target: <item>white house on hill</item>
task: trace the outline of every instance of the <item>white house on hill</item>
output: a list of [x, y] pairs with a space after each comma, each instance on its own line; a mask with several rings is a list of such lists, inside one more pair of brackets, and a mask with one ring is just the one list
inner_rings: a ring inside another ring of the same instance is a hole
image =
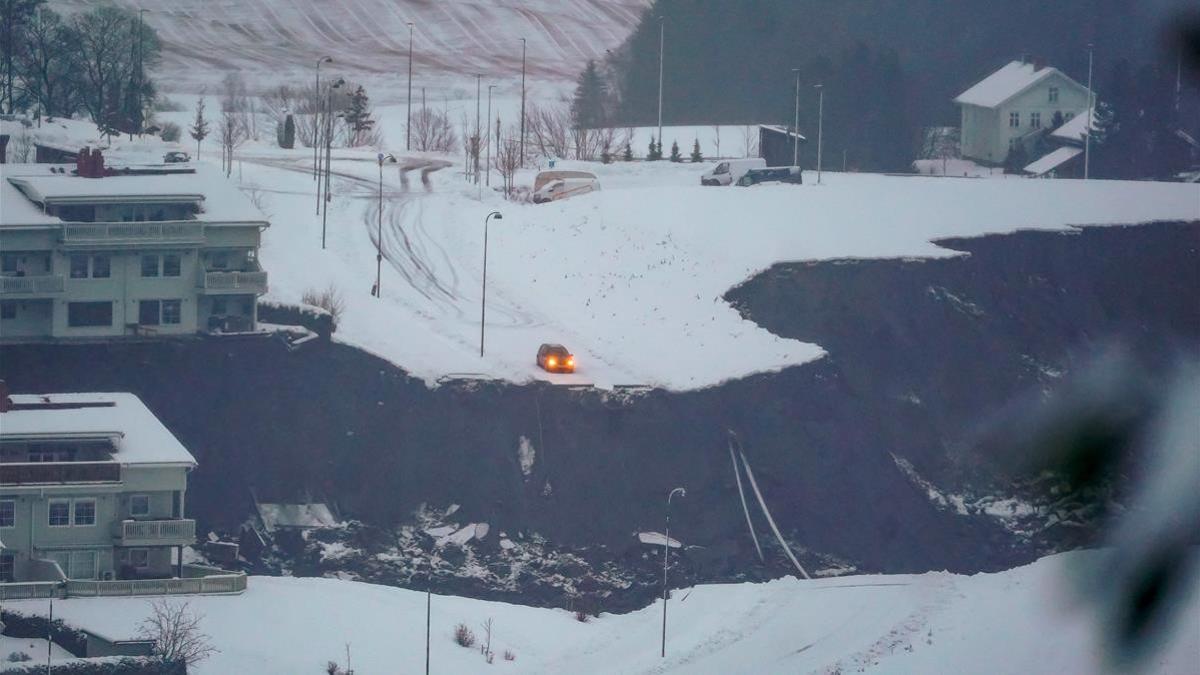
[[997, 164], [1003, 162], [1010, 148], [1019, 142], [1026, 144], [1026, 151], [1043, 131], [1052, 128], [1057, 113], [1064, 122], [1083, 113], [1088, 107], [1088, 90], [1055, 68], [1023, 61], [1012, 61], [960, 94], [954, 101], [961, 107], [961, 156], [984, 163]]

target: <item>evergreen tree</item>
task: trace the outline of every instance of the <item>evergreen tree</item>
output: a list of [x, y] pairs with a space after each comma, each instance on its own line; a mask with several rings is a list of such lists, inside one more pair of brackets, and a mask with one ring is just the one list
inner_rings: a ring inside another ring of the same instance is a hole
[[294, 148], [295, 140], [295, 124], [293, 115], [289, 112], [285, 118], [280, 145], [282, 148], [289, 149]]
[[652, 135], [648, 149], [647, 160], [652, 161], [662, 160], [661, 147], [661, 143], [656, 144], [654, 136]]
[[1051, 121], [1050, 129], [1056, 129], [1060, 127], [1064, 124], [1065, 120], [1062, 111], [1055, 111]]
[[606, 86], [594, 61], [589, 60], [577, 83], [571, 105], [571, 117], [574, 128], [594, 129], [602, 128], [606, 122], [605, 106], [607, 94]]
[[623, 161], [628, 162], [633, 161], [633, 156], [630, 144], [626, 143], [624, 151], [622, 158]]
[[694, 143], [692, 152], [690, 158], [693, 163], [697, 163], [703, 161], [698, 139], [694, 139]]
[[189, 130], [189, 134], [197, 143], [197, 148], [196, 159], [199, 160], [201, 143], [207, 136], [209, 132], [209, 122], [204, 116], [205, 103], [202, 97], [197, 104], [195, 118]]
[[671, 148], [670, 161], [678, 163], [682, 161], [682, 158], [677, 141], [673, 141]]
[[1022, 142], [1016, 142], [1011, 145], [1004, 162], [1004, 172], [1007, 174], [1021, 174], [1024, 167], [1029, 163], [1026, 151]]
[[661, 139], [659, 139], [656, 144], [655, 151], [655, 159], [660, 160], [663, 158], [663, 155]]
[[371, 112], [369, 106], [369, 98], [360, 84], [350, 95], [347, 108], [344, 112], [344, 119], [350, 131], [349, 145], [353, 147], [363, 145], [366, 141], [375, 122], [371, 117]]

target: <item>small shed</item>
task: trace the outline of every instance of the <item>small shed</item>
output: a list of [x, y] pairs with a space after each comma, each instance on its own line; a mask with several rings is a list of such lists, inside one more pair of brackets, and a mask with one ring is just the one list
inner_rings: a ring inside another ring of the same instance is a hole
[[789, 127], [774, 125], [759, 125], [759, 156], [765, 160], [768, 166], [792, 166], [795, 153], [800, 149], [794, 146], [802, 146], [806, 141], [805, 137]]

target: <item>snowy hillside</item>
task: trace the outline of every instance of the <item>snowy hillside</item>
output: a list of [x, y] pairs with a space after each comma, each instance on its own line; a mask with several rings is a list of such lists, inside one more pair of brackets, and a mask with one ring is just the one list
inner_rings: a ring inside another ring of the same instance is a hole
[[[809, 581], [786, 578], [762, 584], [708, 585], [674, 591], [669, 612], [667, 660], [659, 659], [661, 602], [626, 615], [603, 615], [582, 624], [570, 612], [454, 597], [433, 596], [431, 659], [433, 672], [576, 673], [731, 673], [735, 672], [872, 673], [992, 672], [997, 673], [1088, 673], [1101, 671], [1103, 651], [1087, 606], [1071, 594], [1071, 577], [1081, 564], [1097, 561], [1101, 552], [1083, 552], [1054, 556], [1008, 572], [967, 576], [944, 574], [848, 577]], [[350, 646], [351, 664], [360, 675], [421, 671], [424, 663], [425, 595], [420, 592], [339, 580], [254, 577], [243, 596], [195, 596], [186, 599], [204, 617], [202, 628], [220, 651], [194, 669], [198, 675], [243, 672], [290, 674], [319, 671], [330, 659], [345, 664], [346, 644]], [[116, 638], [133, 636], [150, 603], [146, 598], [69, 599], [54, 603], [54, 615], [72, 624]], [[1187, 672], [1200, 652], [1200, 597], [1193, 591], [1173, 639], [1149, 659], [1147, 673]], [[459, 647], [451, 639], [454, 626], [462, 621], [482, 637], [481, 623], [492, 618], [494, 663], [488, 667], [478, 650]], [[7, 608], [26, 613], [45, 613], [45, 601], [10, 602]], [[510, 662], [502, 657], [507, 649], [516, 657]]]
[[[334, 285], [342, 291], [348, 306], [337, 339], [378, 354], [431, 382], [445, 376], [485, 376], [519, 381], [542, 377], [562, 384], [651, 385], [683, 390], [709, 386], [731, 379], [808, 362], [823, 355], [821, 346], [780, 338], [741, 317], [722, 297], [729, 289], [776, 262], [861, 257], [938, 257], [958, 254], [930, 242], [940, 237], [971, 236], [1028, 228], [1061, 229], [1076, 225], [1200, 218], [1200, 187], [1179, 184], [1094, 181], [973, 180], [825, 173], [825, 185], [783, 186], [705, 188], [697, 184], [706, 165], [645, 163], [581, 166], [600, 174], [601, 192], [547, 205], [508, 203], [497, 192], [465, 184], [452, 166], [431, 172], [431, 192], [421, 190], [418, 171], [403, 172], [389, 166], [385, 171], [383, 299], [373, 298], [378, 170], [369, 153], [346, 151], [335, 157], [335, 199], [329, 214], [328, 251], [320, 249], [321, 221], [314, 213], [313, 182], [303, 153], [247, 148], [241, 174], [245, 188], [258, 191], [274, 225], [266, 234], [261, 258], [271, 275], [271, 297], [296, 303], [304, 291]], [[579, 365], [574, 375], [547, 375], [533, 364], [538, 345], [544, 342], [561, 342], [577, 354]], [[504, 215], [489, 226], [486, 354], [479, 356], [484, 216], [493, 209]], [[414, 167], [432, 161], [412, 156], [401, 161]], [[518, 183], [531, 184], [532, 172], [519, 176]]]
[[[146, 10], [145, 19], [164, 42], [161, 88], [169, 92], [197, 92], [201, 85], [219, 83], [224, 71], [241, 70], [251, 82], [269, 78], [268, 87], [285, 81], [312, 82], [315, 61], [326, 54], [333, 57], [331, 68], [359, 79], [389, 83], [392, 92], [402, 96], [407, 81], [408, 23], [413, 22], [414, 86], [430, 85], [430, 79], [457, 74], [464, 81], [477, 72], [520, 76], [521, 38], [527, 38], [528, 75], [535, 80], [573, 79], [587, 60], [603, 58], [607, 49], [616, 49], [634, 28], [649, 0], [452, 0], [397, 2], [393, 0], [261, 0], [257, 2], [215, 0], [116, 0], [117, 4]], [[91, 0], [51, 0], [50, 7], [67, 12], [92, 6]]]

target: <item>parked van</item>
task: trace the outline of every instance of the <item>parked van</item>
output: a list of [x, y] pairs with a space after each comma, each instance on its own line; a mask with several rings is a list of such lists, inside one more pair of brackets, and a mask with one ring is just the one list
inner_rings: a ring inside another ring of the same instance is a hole
[[589, 193], [601, 189], [598, 180], [594, 174], [580, 171], [545, 171], [538, 174], [534, 184], [534, 191], [532, 197], [533, 203], [545, 203]]
[[701, 176], [701, 185], [730, 185], [736, 183], [748, 170], [766, 167], [765, 158], [748, 158], [721, 161], [713, 169]]
[[776, 182], [802, 184], [802, 169], [797, 166], [784, 166], [753, 169], [746, 172], [737, 182], [737, 186], [748, 186], [770, 182]]

